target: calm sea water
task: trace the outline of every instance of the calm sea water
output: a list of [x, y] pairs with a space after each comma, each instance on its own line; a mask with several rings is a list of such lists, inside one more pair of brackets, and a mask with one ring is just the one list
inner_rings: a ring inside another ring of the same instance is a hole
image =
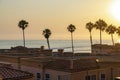
[[[64, 49], [65, 52], [70, 51], [71, 51], [71, 40], [50, 40], [50, 45], [52, 50], [53, 48], [53, 51], [57, 51], [57, 49]], [[88, 40], [74, 40], [74, 47], [75, 53], [80, 52], [90, 52], [90, 41]], [[10, 49], [12, 47], [18, 46], [22, 46], [23, 45], [23, 41], [21, 40], [0, 40], [0, 49]], [[46, 40], [26, 40], [26, 47], [31, 48], [40, 48], [40, 46], [45, 46], [45, 49], [49, 48], [47, 47], [47, 43]], [[111, 44], [111, 40], [103, 40], [103, 43], [106, 44]], [[93, 40], [94, 45], [95, 44], [99, 44], [99, 40]]]

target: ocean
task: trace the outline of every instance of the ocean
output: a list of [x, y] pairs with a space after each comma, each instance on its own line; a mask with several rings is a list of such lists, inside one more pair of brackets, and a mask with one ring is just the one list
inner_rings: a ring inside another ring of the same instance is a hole
[[[64, 52], [71, 52], [72, 51], [71, 46], [71, 40], [50, 40], [50, 46], [52, 50], [53, 48], [53, 51], [57, 51], [57, 49], [64, 49]], [[79, 52], [86, 53], [91, 52], [90, 43], [90, 41], [88, 40], [74, 40], [74, 49], [75, 53], [81, 53]], [[12, 47], [18, 46], [22, 46], [23, 45], [23, 41], [21, 40], [0, 40], [0, 49], [10, 49]], [[26, 40], [26, 47], [31, 48], [40, 48], [41, 46], [45, 46], [45, 49], [49, 49], [48, 48], [46, 40]], [[103, 40], [103, 44], [111, 44], [111, 40]], [[93, 44], [99, 44], [99, 40], [93, 40]]]

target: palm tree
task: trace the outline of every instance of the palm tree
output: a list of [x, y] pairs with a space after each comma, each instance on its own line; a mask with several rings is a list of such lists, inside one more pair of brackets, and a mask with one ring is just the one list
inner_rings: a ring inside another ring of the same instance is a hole
[[72, 24], [70, 24], [67, 28], [69, 32], [71, 32], [71, 36], [72, 48], [72, 52], [74, 53], [73, 40], [73, 34], [72, 34], [75, 30], [77, 28]]
[[104, 31], [106, 29], [107, 25], [107, 24], [104, 20], [100, 19], [97, 21], [96, 20], [95, 27], [96, 29], [100, 30], [100, 46], [102, 43], [102, 31]]
[[21, 20], [21, 22], [20, 20], [18, 24], [19, 28], [22, 28], [23, 32], [23, 44], [25, 48], [25, 33], [24, 35], [25, 32], [24, 31], [27, 26], [28, 28], [28, 22], [24, 21], [26, 20]]
[[114, 42], [113, 35], [116, 31], [116, 27], [111, 24], [112, 25], [110, 25], [106, 28], [106, 32], [111, 35], [111, 37], [113, 45], [114, 45]]
[[45, 29], [44, 31], [43, 29], [43, 34], [44, 36], [47, 40], [47, 42], [49, 50], [50, 50], [49, 38], [51, 34], [51, 30], [49, 29]]
[[[90, 39], [91, 47], [92, 48], [92, 36], [91, 31], [93, 30], [94, 26], [95, 25], [91, 22], [87, 22], [89, 23], [86, 23], [86, 29], [88, 29], [90, 34]], [[92, 50], [91, 48], [91, 52], [92, 52]]]

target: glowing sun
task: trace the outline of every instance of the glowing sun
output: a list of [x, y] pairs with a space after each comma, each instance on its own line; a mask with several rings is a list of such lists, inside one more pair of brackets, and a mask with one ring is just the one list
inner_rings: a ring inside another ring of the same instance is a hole
[[110, 7], [110, 11], [113, 16], [114, 17], [118, 20], [120, 21], [120, 0], [114, 0], [111, 5]]

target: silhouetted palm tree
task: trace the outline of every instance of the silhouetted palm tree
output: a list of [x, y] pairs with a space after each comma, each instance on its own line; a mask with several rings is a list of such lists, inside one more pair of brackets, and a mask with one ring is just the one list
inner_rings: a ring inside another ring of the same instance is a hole
[[107, 24], [104, 20], [100, 19], [97, 21], [96, 20], [95, 27], [96, 29], [100, 30], [100, 46], [102, 43], [102, 31], [104, 31], [106, 29], [107, 25]]
[[21, 22], [20, 20], [18, 24], [19, 28], [22, 28], [23, 32], [23, 44], [25, 48], [25, 36], [24, 31], [27, 26], [28, 28], [28, 22], [24, 21], [26, 20], [21, 20]]
[[[94, 24], [91, 22], [86, 23], [86, 29], [88, 29], [90, 34], [90, 43], [91, 43], [91, 48], [92, 48], [92, 34], [91, 34], [91, 31], [93, 30], [94, 27]], [[92, 50], [92, 49], [91, 50]], [[92, 51], [91, 51], [92, 52]]]
[[49, 29], [45, 29], [44, 31], [43, 29], [43, 34], [44, 36], [47, 40], [47, 42], [49, 50], [50, 50], [49, 38], [51, 34], [51, 30]]
[[113, 45], [114, 45], [114, 42], [113, 35], [116, 31], [116, 27], [111, 24], [112, 25], [110, 25], [106, 28], [106, 32], [111, 35], [111, 37]]
[[73, 40], [73, 34], [72, 33], [75, 31], [76, 27], [72, 24], [70, 24], [67, 28], [70, 33], [71, 31], [71, 36], [72, 46], [72, 52], [74, 53]]

